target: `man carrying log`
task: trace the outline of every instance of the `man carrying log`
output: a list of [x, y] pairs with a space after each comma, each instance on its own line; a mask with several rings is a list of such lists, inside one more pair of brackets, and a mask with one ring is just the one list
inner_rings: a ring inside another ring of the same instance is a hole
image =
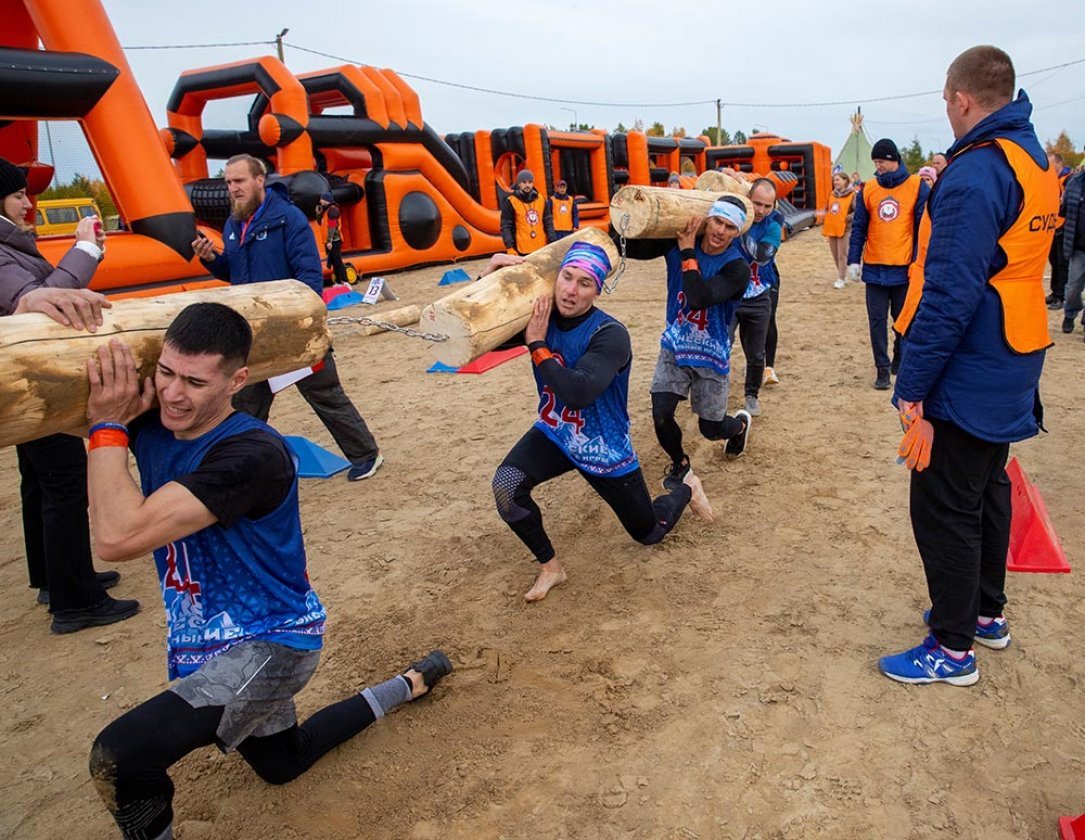
[[[746, 208], [738, 199], [725, 196], [713, 203], [706, 217], [692, 216], [674, 242], [667, 240], [644, 240], [627, 242], [628, 257], [638, 259], [666, 258], [667, 276], [666, 326], [661, 337], [661, 348], [651, 386], [653, 420], [658, 440], [672, 462], [663, 483], [681, 481], [690, 470], [690, 460], [684, 449], [681, 429], [675, 419], [678, 402], [690, 398], [692, 411], [698, 416], [701, 435], [710, 440], [726, 440], [725, 453], [736, 458], [745, 451], [752, 416], [744, 409], [727, 416], [731, 342], [729, 331], [736, 307], [746, 290], [752, 273], [739, 247], [738, 236], [746, 220]], [[705, 232], [698, 243], [697, 232], [703, 220]]]
[[[325, 625], [325, 610], [309, 583], [300, 521], [297, 470], [283, 438], [263, 422], [233, 409], [230, 399], [246, 385], [252, 332], [244, 317], [220, 303], [203, 303], [186, 306], [167, 329], [154, 377], [140, 383], [131, 348], [115, 339], [88, 361], [90, 441], [89, 468], [90, 514], [99, 555], [112, 562], [139, 559], [153, 551], [166, 609], [169, 688], [125, 713], [98, 734], [89, 762], [93, 781], [125, 838], [171, 838], [173, 785], [167, 772], [172, 764], [200, 747], [215, 745], [225, 752], [236, 750], [264, 781], [281, 785], [301, 775], [325, 753], [348, 740], [399, 705], [423, 695], [453, 669], [445, 654], [437, 650], [410, 665], [402, 674], [323, 709], [299, 726], [292, 697], [306, 685], [317, 666]], [[137, 486], [128, 470], [128, 447], [135, 455], [143, 487]]]
[[[193, 250], [213, 275], [234, 285], [293, 278], [306, 283], [320, 296], [323, 288], [323, 276], [315, 239], [304, 214], [290, 203], [286, 189], [279, 183], [266, 188], [264, 163], [251, 155], [241, 154], [227, 160], [224, 176], [230, 192], [232, 213], [223, 230], [224, 253], [216, 254], [209, 240], [200, 236], [192, 242]], [[330, 348], [321, 363], [314, 367], [314, 372], [297, 383], [298, 390], [352, 464], [346, 477], [351, 481], [369, 478], [384, 463], [376, 442], [361, 415], [343, 389], [338, 376], [333, 352]], [[267, 381], [245, 387], [234, 399], [235, 407], [264, 421], [268, 419], [274, 396]]]
[[630, 337], [624, 325], [593, 306], [612, 267], [604, 248], [580, 241], [570, 247], [559, 270], [553, 294], [538, 297], [525, 331], [539, 396], [539, 416], [533, 427], [516, 444], [496, 471], [492, 486], [499, 514], [531, 551], [540, 565], [538, 577], [524, 597], [528, 603], [543, 600], [552, 588], [566, 581], [566, 574], [543, 527], [541, 511], [530, 495], [535, 486], [576, 469], [610, 507], [632, 538], [644, 545], [658, 544], [676, 524], [688, 503], [703, 516], [711, 516], [698, 478], [690, 472], [667, 486], [667, 493], [652, 502], [629, 435], [628, 386], [632, 355]]

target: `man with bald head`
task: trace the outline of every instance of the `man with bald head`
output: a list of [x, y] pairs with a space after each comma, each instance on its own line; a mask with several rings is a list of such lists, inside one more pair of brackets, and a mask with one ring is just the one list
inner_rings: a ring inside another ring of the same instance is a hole
[[901, 682], [970, 685], [980, 679], [972, 642], [994, 649], [1006, 648], [1011, 640], [1003, 609], [1012, 494], [1005, 468], [1010, 443], [1037, 435], [1043, 419], [1038, 386], [1050, 340], [1042, 279], [1058, 212], [1058, 181], [1030, 121], [1032, 106], [1022, 90], [1014, 100], [1015, 76], [1011, 57], [994, 46], [977, 46], [959, 55], [948, 70], [944, 93], [947, 116], [957, 142], [947, 151], [951, 161], [932, 191], [921, 225], [916, 259], [904, 308], [894, 327], [906, 337], [894, 397], [906, 434], [897, 453], [911, 470], [910, 509], [914, 536], [923, 562], [932, 607], [924, 616], [931, 632], [919, 646], [879, 661], [884, 675]]

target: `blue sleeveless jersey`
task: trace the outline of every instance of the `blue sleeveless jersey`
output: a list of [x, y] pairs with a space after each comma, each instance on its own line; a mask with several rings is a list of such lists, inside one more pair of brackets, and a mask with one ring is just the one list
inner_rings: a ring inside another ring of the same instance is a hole
[[[321, 648], [326, 611], [308, 582], [298, 503], [298, 482], [295, 476], [290, 492], [278, 508], [257, 521], [241, 518], [228, 529], [216, 524], [154, 551], [167, 617], [167, 654], [170, 679], [187, 676], [207, 661], [240, 642], [260, 639], [304, 650]], [[145, 497], [176, 478], [196, 470], [211, 447], [226, 438], [257, 429], [277, 435], [269, 426], [246, 414], [236, 412], [216, 428], [194, 440], [180, 441], [155, 418], [136, 436], [134, 451]]]
[[[534, 425], [559, 447], [579, 470], [592, 475], [615, 477], [625, 475], [639, 468], [639, 462], [629, 435], [630, 424], [627, 409], [630, 362], [590, 406], [576, 410], [567, 408], [541, 380], [537, 367], [532, 366], [539, 395], [539, 418]], [[546, 337], [546, 344], [561, 365], [573, 368], [586, 351], [591, 338], [598, 329], [611, 322], [621, 324], [601, 310], [595, 309], [590, 316], [572, 330], [562, 332], [551, 322]]]
[[[682, 286], [681, 252], [676, 245], [666, 254], [667, 282], [666, 326], [661, 337], [661, 346], [673, 353], [679, 367], [707, 367], [722, 375], [728, 375], [731, 345], [729, 327], [736, 305], [734, 301], [714, 305], [702, 310], [692, 310], [686, 302]], [[725, 264], [735, 259], [743, 259], [736, 239], [725, 251], [717, 255], [707, 255], [701, 250], [699, 241], [695, 247], [696, 257], [703, 279], [717, 275]]]

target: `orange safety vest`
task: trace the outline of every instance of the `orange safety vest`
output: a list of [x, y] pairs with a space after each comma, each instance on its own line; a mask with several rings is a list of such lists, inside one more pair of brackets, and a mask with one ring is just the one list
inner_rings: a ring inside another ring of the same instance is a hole
[[823, 222], [822, 235], [828, 237], [841, 237], [845, 234], [849, 220], [849, 215], [856, 193], [853, 191], [842, 197], [830, 193]]
[[543, 219], [545, 199], [540, 193], [534, 201], [526, 202], [514, 195], [510, 195], [508, 199], [513, 206], [515, 217], [516, 250], [521, 254], [528, 254], [540, 249], [547, 244]]
[[551, 196], [551, 209], [555, 231], [573, 231], [573, 197], [568, 195], [564, 198], [560, 198], [556, 196]]
[[[1015, 221], [998, 242], [998, 247], [1007, 257], [1007, 265], [988, 280], [999, 296], [1002, 305], [1004, 337], [1008, 347], [1020, 354], [1029, 354], [1052, 346], [1044, 297], [1043, 276], [1055, 230], [1059, 197], [1058, 179], [1052, 169], [1042, 170], [1027, 152], [1011, 141], [1000, 138], [994, 141], [1004, 155], [1024, 193], [1024, 200]], [[924, 280], [924, 267], [931, 230], [929, 205], [921, 220], [916, 259], [909, 268], [909, 287], [904, 306], [893, 328], [902, 335], [906, 333], [921, 302]], [[979, 146], [970, 146], [959, 155]]]
[[875, 180], [865, 182], [863, 189], [864, 201], [869, 217], [866, 241], [863, 253], [863, 262], [876, 265], [905, 266], [912, 261], [914, 241], [913, 237], [914, 213], [922, 182], [917, 175], [911, 175], [902, 184], [890, 189], [883, 187]]

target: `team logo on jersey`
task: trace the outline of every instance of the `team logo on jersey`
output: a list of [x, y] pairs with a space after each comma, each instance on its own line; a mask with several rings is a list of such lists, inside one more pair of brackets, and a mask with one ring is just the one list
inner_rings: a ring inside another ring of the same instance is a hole
[[887, 197], [880, 202], [878, 206], [878, 215], [881, 220], [887, 222], [892, 222], [898, 217], [900, 210], [900, 205], [898, 201], [891, 197]]
[[840, 206], [839, 202], [834, 202], [830, 205], [829, 212], [834, 215], [838, 214], [840, 211]]
[[539, 221], [539, 217], [537, 212], [534, 208], [530, 208], [527, 210], [526, 217], [528, 223], [534, 225]]

